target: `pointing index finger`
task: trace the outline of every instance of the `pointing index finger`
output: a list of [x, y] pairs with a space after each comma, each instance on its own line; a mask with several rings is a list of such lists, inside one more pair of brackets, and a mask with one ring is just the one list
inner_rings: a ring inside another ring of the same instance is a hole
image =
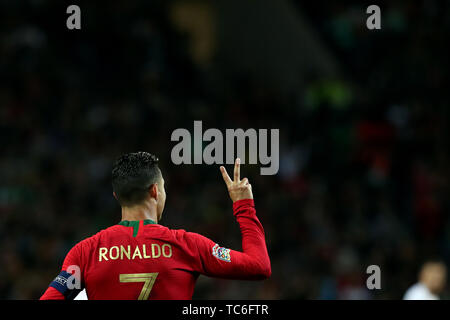
[[221, 166], [220, 169], [220, 170], [222, 174], [222, 176], [226, 185], [229, 186], [232, 182], [232, 181], [227, 172], [225, 168], [226, 167]]

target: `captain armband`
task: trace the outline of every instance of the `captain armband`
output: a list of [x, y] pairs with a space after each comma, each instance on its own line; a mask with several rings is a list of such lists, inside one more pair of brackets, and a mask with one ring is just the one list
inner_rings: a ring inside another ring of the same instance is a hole
[[[52, 287], [59, 291], [66, 299], [71, 300], [75, 298], [82, 289], [80, 278], [80, 267], [72, 265], [67, 268], [67, 271], [61, 271], [59, 275], [50, 283], [49, 287]], [[73, 274], [69, 272], [74, 271]]]

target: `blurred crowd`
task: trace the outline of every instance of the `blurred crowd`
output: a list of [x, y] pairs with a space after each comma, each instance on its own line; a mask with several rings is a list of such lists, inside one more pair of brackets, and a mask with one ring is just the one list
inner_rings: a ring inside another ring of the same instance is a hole
[[[243, 165], [240, 172], [252, 182], [258, 215], [265, 228], [273, 275], [265, 282], [226, 281], [200, 277], [193, 298], [220, 299], [400, 299], [408, 287], [417, 281], [417, 273], [422, 262], [432, 257], [450, 263], [450, 231], [448, 185], [449, 163], [448, 137], [449, 65], [446, 45], [450, 30], [450, 7], [437, 1], [392, 1], [382, 9], [382, 30], [368, 31], [365, 25], [365, 9], [357, 1], [325, 3], [289, 1], [315, 32], [314, 36], [338, 63], [338, 72], [332, 77], [323, 77], [320, 73], [298, 74], [306, 80], [295, 90], [282, 91], [270, 86], [264, 86], [246, 73], [226, 73], [218, 54], [192, 49], [194, 38], [180, 23], [180, 8], [167, 1], [114, 1], [106, 7], [82, 1], [82, 31], [65, 30], [65, 6], [43, 1], [0, 1], [0, 299], [38, 299], [58, 273], [65, 255], [75, 243], [120, 221], [120, 208], [112, 196], [110, 177], [112, 162], [122, 153], [144, 150], [158, 155], [166, 182], [167, 202], [161, 224], [200, 233], [227, 247], [240, 249], [240, 233], [232, 215], [231, 205], [217, 165], [173, 165], [170, 158], [172, 131], [179, 127], [193, 130], [193, 120], [202, 120], [205, 128], [280, 128], [280, 170], [276, 176], [260, 176], [258, 165]], [[366, 289], [368, 265], [380, 265], [382, 290]], [[446, 288], [441, 297], [449, 297]]]

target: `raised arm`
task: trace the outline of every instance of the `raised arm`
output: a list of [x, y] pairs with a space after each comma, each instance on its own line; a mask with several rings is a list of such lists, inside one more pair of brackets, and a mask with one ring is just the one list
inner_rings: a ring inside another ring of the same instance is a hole
[[231, 180], [224, 167], [220, 168], [224, 180], [227, 186], [230, 197], [233, 202], [233, 213], [236, 219], [239, 224], [242, 236], [242, 252], [225, 248], [205, 237], [194, 233], [187, 233], [188, 241], [195, 245], [198, 249], [199, 265], [199, 272], [209, 276], [234, 279], [259, 280], [268, 278], [271, 274], [271, 266], [266, 246], [264, 229], [256, 215], [256, 213], [251, 186], [247, 178], [240, 180], [240, 160], [236, 159], [234, 170], [234, 180]]

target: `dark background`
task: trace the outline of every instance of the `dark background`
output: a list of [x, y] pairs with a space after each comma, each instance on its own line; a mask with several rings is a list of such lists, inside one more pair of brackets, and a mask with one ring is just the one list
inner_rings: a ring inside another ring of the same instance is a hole
[[[120, 221], [120, 208], [113, 198], [110, 183], [111, 162], [122, 153], [145, 150], [160, 157], [168, 197], [162, 225], [200, 233], [227, 247], [240, 249], [240, 233], [217, 165], [173, 165], [170, 158], [172, 131], [181, 127], [193, 132], [193, 120], [203, 120], [203, 128], [280, 128], [280, 170], [276, 176], [260, 176], [258, 165], [242, 165], [241, 172], [253, 185], [258, 215], [265, 228], [273, 275], [265, 282], [226, 281], [200, 277], [193, 298], [228, 299], [398, 299], [417, 278], [417, 269], [426, 258], [437, 257], [448, 263], [450, 258], [448, 124], [450, 3], [433, 0], [375, 2], [381, 6], [382, 30], [366, 29], [367, 2], [359, 1], [227, 0], [205, 1], [168, 1], [134, 0], [100, 1], [0, 0], [0, 299], [38, 299], [59, 270], [65, 255], [75, 243]], [[366, 267], [375, 263], [381, 267], [382, 290], [366, 290]], [[66, 26], [68, 4], [78, 4], [81, 8], [82, 29], [69, 31]]]

